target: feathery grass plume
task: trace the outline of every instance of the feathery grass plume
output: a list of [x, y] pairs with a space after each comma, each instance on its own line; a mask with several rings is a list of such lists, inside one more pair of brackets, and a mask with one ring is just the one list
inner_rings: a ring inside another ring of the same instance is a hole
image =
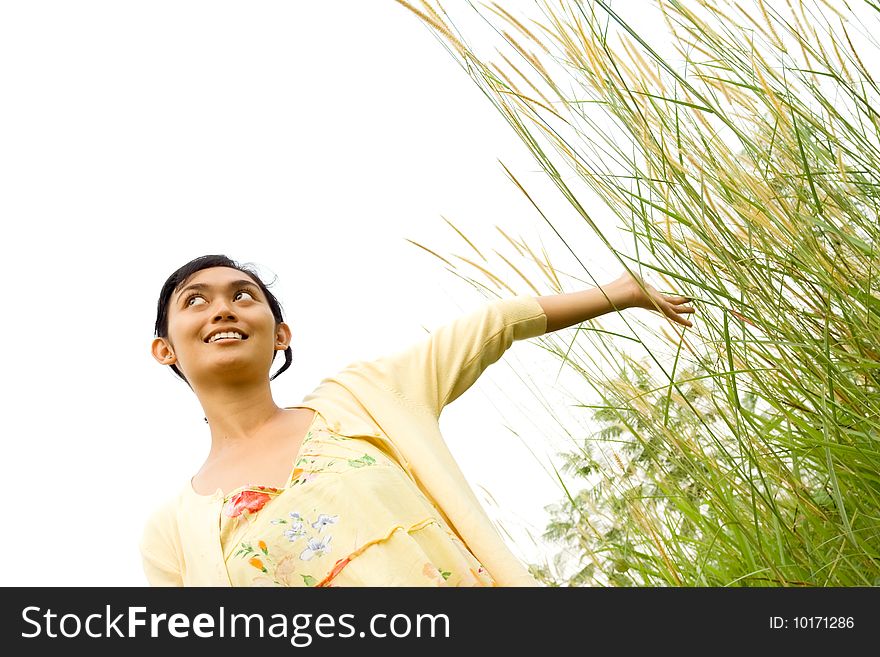
[[[633, 5], [602, 0], [535, 2], [543, 16], [517, 17], [497, 3], [488, 16], [466, 3], [503, 36], [507, 49], [499, 62], [484, 62], [451, 34], [456, 25], [448, 11], [416, 14], [456, 46], [452, 51], [583, 222], [584, 234], [562, 234], [508, 169], [507, 174], [594, 285], [598, 283], [577, 254], [595, 252], [597, 239], [623, 268], [661, 279], [696, 302], [695, 329], [681, 331], [642, 323], [640, 310], [616, 315], [626, 330], [603, 330], [605, 317], [566, 335], [544, 335], [539, 341], [584, 383], [582, 408], [598, 430], [562, 456], [564, 500], [554, 507], [547, 535], [579, 556], [532, 568], [549, 585], [880, 586], [880, 221], [880, 90], [868, 64], [879, 55], [880, 8], [871, 2], [858, 7], [815, 0], [670, 0], [651, 2], [668, 31], [653, 44], [621, 13]], [[518, 245], [501, 232], [518, 253], [503, 259], [504, 275], [462, 258], [497, 288], [512, 292], [517, 278], [534, 294], [525, 265], [536, 265], [549, 295], [577, 278], [550, 265], [546, 250]], [[516, 75], [534, 92], [531, 98], [500, 82]], [[510, 36], [513, 31], [539, 46], [537, 54], [526, 50]], [[616, 234], [598, 215], [616, 219]]]

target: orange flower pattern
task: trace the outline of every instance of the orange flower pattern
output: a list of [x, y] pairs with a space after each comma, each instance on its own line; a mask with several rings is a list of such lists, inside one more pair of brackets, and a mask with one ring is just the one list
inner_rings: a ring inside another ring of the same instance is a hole
[[250, 513], [257, 513], [271, 499], [271, 495], [265, 491], [271, 490], [277, 493], [277, 489], [271, 489], [267, 487], [255, 487], [255, 489], [246, 489], [234, 494], [228, 501], [224, 508], [224, 513], [227, 517], [234, 518], [245, 512]]

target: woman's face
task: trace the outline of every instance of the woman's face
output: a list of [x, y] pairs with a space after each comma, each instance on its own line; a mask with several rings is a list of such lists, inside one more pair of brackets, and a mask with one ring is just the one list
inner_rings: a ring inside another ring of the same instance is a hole
[[197, 272], [170, 296], [168, 308], [168, 339], [156, 338], [153, 343], [153, 355], [161, 364], [176, 364], [191, 384], [202, 380], [216, 381], [226, 379], [267, 378], [275, 350], [285, 350], [290, 340], [290, 331], [285, 323], [276, 324], [270, 307], [259, 286], [246, 274], [236, 269], [225, 267], [213, 267]]

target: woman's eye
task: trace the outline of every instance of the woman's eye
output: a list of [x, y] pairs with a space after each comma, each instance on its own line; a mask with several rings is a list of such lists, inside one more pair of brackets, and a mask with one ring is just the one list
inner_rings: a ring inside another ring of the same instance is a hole
[[198, 305], [202, 305], [194, 303], [197, 301], [201, 301], [202, 303], [206, 303], [205, 299], [200, 296], [196, 295], [191, 297], [187, 300], [187, 305], [189, 306]]
[[250, 300], [254, 300], [254, 296], [248, 291], [244, 290], [240, 290], [235, 296], [235, 299], [239, 299], [241, 294], [242, 295], [247, 295], [247, 296]]

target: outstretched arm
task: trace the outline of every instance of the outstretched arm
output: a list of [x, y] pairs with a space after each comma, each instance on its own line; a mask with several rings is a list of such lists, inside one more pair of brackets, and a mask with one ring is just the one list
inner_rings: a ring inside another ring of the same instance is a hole
[[633, 308], [643, 308], [660, 312], [674, 322], [690, 327], [693, 323], [682, 316], [695, 311], [687, 297], [676, 295], [662, 295], [655, 288], [626, 271], [621, 277], [608, 284], [582, 291], [563, 294], [536, 297], [547, 318], [546, 332], [551, 332], [593, 319], [612, 311]]
[[362, 361], [357, 364], [356, 373], [373, 384], [394, 392], [439, 416], [444, 406], [452, 402], [471, 386], [488, 366], [498, 361], [514, 341], [534, 337], [600, 316], [615, 309], [639, 307], [654, 310], [658, 308], [671, 319], [687, 326], [692, 324], [680, 315], [694, 310], [685, 304], [685, 297], [662, 295], [650, 286], [626, 274], [610, 284], [581, 292], [536, 297], [522, 296], [490, 302], [438, 328], [427, 337], [399, 351], [371, 361]]
[[396, 352], [371, 361], [361, 361], [356, 364], [356, 374], [372, 384], [390, 390], [428, 410], [437, 417], [444, 406], [452, 402], [473, 384], [487, 367], [498, 360], [514, 341], [539, 336], [545, 333], [546, 320], [541, 306], [535, 297], [525, 295], [489, 302], [435, 329], [429, 336]]

